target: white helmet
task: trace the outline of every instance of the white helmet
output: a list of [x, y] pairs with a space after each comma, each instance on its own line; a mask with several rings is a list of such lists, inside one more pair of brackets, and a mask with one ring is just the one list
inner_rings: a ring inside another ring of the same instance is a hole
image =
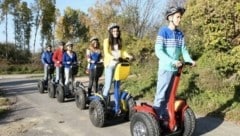
[[99, 39], [95, 36], [94, 36], [90, 38], [90, 42], [94, 41], [92, 40], [97, 40]]
[[109, 32], [112, 28], [118, 28], [119, 29], [120, 28], [118, 24], [114, 23], [110, 23], [112, 24], [109, 24], [108, 29]]

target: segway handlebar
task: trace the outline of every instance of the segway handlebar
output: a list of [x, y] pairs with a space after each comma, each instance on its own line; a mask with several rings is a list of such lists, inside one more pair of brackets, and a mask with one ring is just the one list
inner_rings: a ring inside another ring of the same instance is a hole
[[186, 65], [190, 66], [194, 65], [190, 62], [182, 62], [182, 64], [186, 66]]
[[122, 63], [126, 62], [129, 63], [130, 61], [131, 60], [127, 57], [128, 58], [121, 58], [121, 57], [117, 59], [113, 59], [116, 61]]

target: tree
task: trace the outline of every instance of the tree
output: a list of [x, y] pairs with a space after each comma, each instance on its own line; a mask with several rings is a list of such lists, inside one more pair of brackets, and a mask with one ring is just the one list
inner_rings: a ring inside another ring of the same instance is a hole
[[40, 7], [42, 15], [41, 13], [41, 22], [40, 20], [41, 28], [41, 46], [43, 50], [43, 45], [45, 41], [45, 39], [47, 44], [51, 44], [51, 42], [53, 38], [52, 32], [53, 28], [53, 24], [55, 20], [55, 0], [39, 0]]
[[[13, 4], [14, 8], [13, 6], [13, 10], [11, 14], [13, 15], [14, 29], [14, 35], [15, 39], [14, 37], [15, 43], [15, 47], [18, 48], [17, 45], [18, 47], [17, 43], [17, 40], [18, 36], [22, 35], [21, 34], [19, 22], [20, 17], [19, 16], [19, 11], [18, 13], [19, 9], [19, 5], [20, 1], [15, 1], [17, 2]], [[20, 41], [19, 39], [18, 41]]]
[[118, 15], [119, 1], [109, 0], [107, 1], [97, 1], [97, 2], [94, 6], [89, 8], [88, 13], [89, 11], [89, 15], [86, 24], [89, 28], [89, 32], [90, 36], [97, 36], [101, 39], [105, 38], [107, 33], [107, 26], [112, 22], [120, 22], [118, 18]]
[[154, 29], [159, 25], [163, 18], [162, 15], [162, 13], [164, 9], [164, 2], [160, 2], [157, 0], [124, 0], [122, 1], [121, 2], [121, 8], [122, 16], [124, 20], [124, 26], [126, 26], [126, 30], [130, 33], [131, 33], [136, 37], [142, 38], [153, 31], [155, 31]]
[[187, 0], [168, 0], [168, 7], [173, 7], [171, 6], [178, 7], [184, 7], [186, 3]]
[[1, 15], [1, 20], [3, 20], [5, 16], [5, 27], [6, 41], [5, 41], [7, 45], [8, 41], [8, 16], [10, 1], [8, 0], [3, 0], [3, 2], [1, 2], [1, 6], [0, 4], [1, 8], [0, 6], [2, 14]]
[[33, 53], [35, 53], [36, 41], [37, 36], [40, 23], [41, 19], [41, 10], [39, 0], [35, 0], [34, 4], [31, 5], [32, 12], [34, 17], [33, 20], [33, 24], [35, 27], [34, 39], [33, 44]]
[[30, 37], [32, 22], [32, 13], [30, 8], [28, 8], [28, 6], [26, 2], [24, 2], [16, 4], [16, 8], [14, 10], [14, 18], [15, 34], [15, 45], [21, 49], [30, 51]]
[[[5, 32], [6, 38], [5, 42], [7, 46], [8, 40], [8, 14], [13, 14], [13, 10], [14, 10], [16, 6], [14, 6], [18, 4], [16, 3], [19, 3], [19, 0], [5, 0], [1, 1], [0, 5], [0, 9], [2, 13], [0, 17], [2, 22], [2, 19], [3, 21], [5, 17]], [[8, 58], [8, 52], [6, 49], [6, 58]]]
[[[228, 84], [223, 87], [219, 87], [219, 89], [213, 90], [218, 87], [214, 86], [214, 87], [208, 84], [215, 81], [211, 80], [215, 78], [208, 78], [217, 76], [221, 77], [221, 81], [228, 80], [237, 75], [240, 75], [239, 67], [240, 68], [239, 58], [240, 44], [240, 25], [240, 4], [239, 0], [228, 0], [224, 1], [218, 0], [193, 0], [187, 2], [187, 10], [183, 17], [182, 25], [185, 32], [186, 37], [188, 46], [195, 55], [198, 60], [199, 71], [198, 70], [199, 78], [204, 80], [198, 80], [199, 87], [204, 90], [221, 91], [227, 88], [231, 90], [234, 82]], [[238, 84], [239, 87], [239, 81]]]
[[85, 21], [84, 21], [86, 17], [85, 13], [81, 12], [80, 10], [76, 10], [72, 9], [69, 7], [67, 7], [64, 12], [64, 15], [61, 17], [59, 19], [57, 24], [56, 35], [59, 40], [70, 40], [74, 42], [87, 41], [88, 35], [88, 29], [85, 25]]
[[160, 2], [157, 0], [121, 0], [123, 1], [117, 0], [108, 0], [106, 1], [98, 1], [93, 7], [89, 8], [89, 18], [87, 23], [90, 29], [90, 33], [91, 35], [95, 35], [106, 36], [106, 30], [109, 23], [114, 22], [118, 23], [121, 27], [121, 29], [125, 31], [128, 35], [131, 35], [138, 38], [143, 38], [144, 36], [148, 36], [156, 33], [156, 31], [161, 23], [163, 18], [161, 16], [164, 9], [162, 5], [166, 5], [165, 4], [164, 2]]

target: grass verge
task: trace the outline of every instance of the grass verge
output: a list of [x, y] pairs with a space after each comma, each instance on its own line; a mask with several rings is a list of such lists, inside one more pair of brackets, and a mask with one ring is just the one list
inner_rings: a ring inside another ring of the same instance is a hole
[[4, 91], [0, 90], [0, 116], [4, 114], [5, 113], [10, 110], [11, 103], [9, 99], [5, 97], [4, 98], [3, 92]]

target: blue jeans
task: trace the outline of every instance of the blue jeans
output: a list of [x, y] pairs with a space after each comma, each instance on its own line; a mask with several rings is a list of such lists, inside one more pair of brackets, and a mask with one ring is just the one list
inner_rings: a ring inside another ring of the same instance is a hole
[[114, 111], [115, 109], [115, 113], [118, 113], [120, 109], [120, 81], [114, 81], [114, 92], [115, 106], [115, 107]]
[[156, 92], [153, 106], [156, 111], [158, 115], [165, 119], [168, 118], [167, 103], [168, 103], [171, 90], [173, 84], [175, 71], [172, 71], [158, 70], [158, 78]]
[[105, 82], [104, 87], [103, 96], [107, 97], [111, 87], [111, 85], [113, 78], [114, 71], [115, 67], [111, 66], [113, 67], [110, 66], [106, 66], [108, 67], [105, 67]]
[[113, 81], [113, 77], [115, 68], [115, 66], [109, 66], [105, 67], [105, 81], [103, 95], [104, 97], [108, 97], [108, 96], [111, 86], [112, 80], [114, 84], [114, 96], [115, 102], [114, 100], [115, 104], [115, 113], [117, 113], [120, 109], [120, 81]]

